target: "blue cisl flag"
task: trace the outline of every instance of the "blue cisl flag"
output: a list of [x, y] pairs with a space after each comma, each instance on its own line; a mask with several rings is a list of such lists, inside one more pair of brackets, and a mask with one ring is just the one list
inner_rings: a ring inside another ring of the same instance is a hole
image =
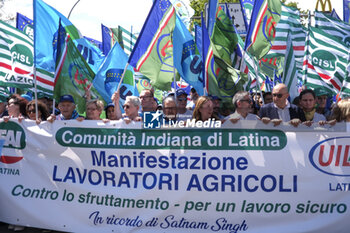
[[201, 76], [202, 66], [202, 59], [197, 48], [192, 36], [179, 17], [177, 15], [176, 20], [176, 26], [173, 33], [174, 60], [174, 65], [177, 70], [182, 78], [189, 84], [194, 87], [199, 95], [203, 95], [203, 80]]
[[[117, 41], [108, 54], [105, 60], [101, 66], [95, 77], [93, 81], [93, 85], [95, 88], [107, 103], [111, 102], [111, 97], [116, 90], [121, 80], [123, 72], [128, 60], [128, 57]], [[120, 96], [120, 106], [124, 106], [123, 105], [127, 96], [137, 96], [137, 90], [134, 83], [133, 69], [130, 65], [125, 72], [123, 80], [119, 90]]]
[[280, 0], [256, 0], [254, 6], [250, 23], [245, 43], [245, 50], [258, 59], [260, 59], [267, 54], [271, 47], [274, 40], [275, 36], [276, 29], [275, 28], [280, 19], [281, 15], [281, 4]]
[[153, 87], [163, 90], [170, 90], [174, 75], [173, 49], [172, 36], [175, 27], [176, 15], [174, 8], [169, 0], [155, 0], [141, 31], [129, 59], [128, 63], [136, 69], [136, 71], [140, 72], [152, 81], [151, 82]]
[[104, 56], [100, 50], [83, 37], [77, 28], [63, 15], [54, 8], [48, 5], [43, 0], [33, 0], [34, 22], [34, 63], [36, 67], [53, 73], [55, 70], [55, 59], [54, 54], [55, 54], [53, 45], [57, 42], [57, 32], [60, 19], [63, 26], [74, 42], [76, 46], [92, 70], [96, 72], [104, 59]]

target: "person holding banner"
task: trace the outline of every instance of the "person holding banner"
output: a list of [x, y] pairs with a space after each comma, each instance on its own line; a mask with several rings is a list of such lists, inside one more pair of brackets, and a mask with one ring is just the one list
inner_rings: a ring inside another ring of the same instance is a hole
[[74, 109], [76, 108], [74, 98], [70, 95], [62, 95], [60, 98], [58, 106], [58, 110], [59, 109], [61, 113], [60, 114], [56, 116], [52, 114], [47, 120], [48, 121], [52, 123], [55, 120], [67, 120], [76, 119], [79, 121], [85, 120], [84, 119], [84, 118], [80, 116], [76, 110]]
[[314, 91], [310, 89], [305, 89], [300, 93], [299, 98], [300, 100], [300, 104], [304, 112], [304, 113], [306, 120], [304, 123], [305, 125], [310, 126], [315, 122], [317, 122], [321, 125], [323, 125], [327, 122], [325, 116], [316, 112], [316, 96]]
[[193, 119], [195, 119], [197, 121], [205, 121], [214, 119], [215, 120], [220, 120], [212, 113], [214, 113], [213, 108], [213, 104], [211, 100], [208, 96], [200, 96], [196, 102], [196, 104], [193, 113]]
[[253, 101], [250, 97], [249, 92], [245, 91], [238, 91], [234, 96], [232, 100], [232, 102], [235, 108], [235, 112], [232, 114], [226, 117], [225, 120], [229, 120], [233, 123], [237, 123], [240, 120], [259, 120], [259, 118], [257, 115], [250, 113], [250, 110], [252, 106]]
[[314, 90], [316, 95], [316, 104], [317, 102], [316, 112], [325, 116], [328, 121], [331, 115], [331, 112], [329, 108], [327, 108], [327, 104], [328, 94], [325, 90], [321, 88], [318, 88]]
[[341, 100], [334, 106], [333, 111], [331, 118], [331, 119], [335, 119], [338, 122], [350, 122], [350, 98], [346, 98]]
[[26, 117], [26, 106], [28, 102], [26, 99], [17, 94], [13, 94], [9, 97], [8, 102], [6, 108], [8, 112], [8, 116], [4, 116], [3, 118], [5, 122], [8, 122], [10, 118], [13, 118]]
[[[163, 99], [162, 107], [164, 116], [165, 124], [175, 123], [177, 121], [178, 111], [178, 107], [177, 107], [175, 98], [173, 94], [174, 93], [171, 93]], [[179, 90], [181, 90], [180, 88]], [[184, 120], [183, 118], [182, 120]]]
[[37, 102], [38, 108], [38, 120], [36, 121], [36, 115], [35, 100], [33, 100], [29, 102], [26, 107], [26, 111], [27, 115], [30, 120], [35, 120], [37, 124], [38, 124], [42, 121], [46, 121], [46, 119], [50, 116], [49, 111], [46, 105], [42, 102], [38, 100]]
[[103, 102], [101, 100], [95, 99], [93, 100], [89, 100], [86, 104], [86, 119], [89, 120], [102, 120], [100, 117], [100, 116], [102, 113], [104, 106]]
[[138, 97], [134, 96], [127, 96], [125, 102], [123, 106], [123, 108], [125, 112], [122, 116], [125, 122], [128, 124], [132, 121], [141, 121], [142, 119], [139, 115], [138, 113], [141, 105], [140, 100]]
[[302, 110], [298, 107], [288, 101], [289, 94], [287, 86], [281, 83], [274, 86], [272, 93], [273, 97], [273, 102], [268, 104], [263, 105], [260, 109], [259, 113], [259, 117], [260, 117], [263, 123], [267, 124], [271, 122], [276, 126], [281, 124], [283, 122], [290, 122], [293, 126], [297, 127], [300, 123], [306, 121], [305, 116]]

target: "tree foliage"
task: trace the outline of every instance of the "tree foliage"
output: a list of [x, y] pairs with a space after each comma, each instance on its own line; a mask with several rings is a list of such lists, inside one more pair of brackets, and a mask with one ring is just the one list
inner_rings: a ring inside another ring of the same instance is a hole
[[[205, 7], [205, 3], [208, 3], [208, 0], [190, 0], [190, 5], [193, 9], [195, 11], [191, 25], [196, 24], [201, 25], [201, 19], [200, 21], [201, 13], [202, 12], [203, 12]], [[301, 9], [298, 2], [296, 2], [285, 0], [281, 0], [281, 2], [288, 6], [294, 7], [298, 9], [300, 11], [301, 19], [302, 17], [302, 22], [305, 22], [307, 17], [308, 12], [305, 10], [301, 10]], [[239, 3], [239, 0], [219, 0], [219, 3]], [[203, 15], [204, 17], [204, 12]]]
[[[193, 9], [195, 12], [193, 17], [192, 24], [192, 26], [194, 22], [195, 23], [199, 25], [201, 25], [201, 19], [200, 21], [201, 13], [201, 12], [204, 12], [205, 8], [205, 3], [208, 3], [208, 0], [190, 0], [190, 5]], [[239, 3], [239, 0], [219, 0], [219, 3]], [[203, 13], [203, 18], [204, 16], [204, 14], [206, 13]]]

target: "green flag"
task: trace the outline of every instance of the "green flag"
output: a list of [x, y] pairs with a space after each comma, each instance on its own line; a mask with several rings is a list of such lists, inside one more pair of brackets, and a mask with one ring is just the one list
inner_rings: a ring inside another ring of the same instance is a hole
[[219, 57], [229, 64], [233, 65], [232, 64], [234, 56], [233, 55], [237, 46], [238, 40], [239, 35], [236, 32], [231, 19], [229, 18], [221, 7], [218, 8], [218, 9], [216, 21], [214, 25], [213, 34], [212, 32], [211, 40], [216, 50]]
[[236, 92], [244, 89], [243, 85], [248, 81], [240, 75], [239, 71], [235, 69], [229, 64], [219, 57], [217, 56], [217, 52], [214, 47], [214, 57], [213, 69], [208, 69], [212, 72], [209, 76], [209, 94], [215, 96], [221, 97], [225, 101], [230, 101]]
[[163, 90], [170, 90], [174, 77], [173, 47], [172, 38], [172, 34], [174, 30], [176, 21], [176, 15], [175, 10], [171, 3], [167, 0], [155, 0], [148, 16], [146, 20], [129, 59], [129, 64], [148, 78], [150, 79], [153, 87]]
[[291, 97], [291, 99], [293, 99], [299, 95], [298, 88], [298, 80], [302, 78], [301, 75], [301, 70], [297, 68], [296, 59], [293, 47], [292, 41], [292, 35], [288, 33], [287, 44], [287, 51], [286, 58], [284, 64], [284, 71], [282, 81], [288, 88], [289, 93]]
[[344, 80], [346, 80], [349, 73], [347, 69], [349, 61], [349, 49], [346, 44], [337, 37], [327, 33], [324, 31], [310, 26], [308, 29], [309, 31], [309, 35], [306, 42], [306, 50], [303, 67], [303, 80], [306, 86], [314, 89], [320, 87], [325, 88], [331, 95], [335, 95], [339, 93], [343, 85]]
[[[33, 40], [21, 31], [1, 21], [0, 22], [0, 85], [4, 87], [15, 87], [24, 90], [33, 91], [34, 84], [33, 75]], [[39, 97], [44, 96], [52, 97], [53, 87], [53, 74], [52, 74], [41, 69], [37, 69], [36, 71], [38, 94]]]
[[85, 94], [85, 89], [91, 88], [90, 91], [93, 99], [98, 98], [102, 100], [98, 93], [92, 85], [92, 81], [95, 75], [94, 73], [72, 41], [69, 36], [66, 38], [66, 42], [61, 54], [60, 58], [57, 63], [56, 72], [54, 94], [54, 98], [58, 101], [60, 96], [68, 94], [73, 96], [74, 99], [77, 106], [77, 110], [80, 114], [85, 112], [85, 100], [83, 97]]

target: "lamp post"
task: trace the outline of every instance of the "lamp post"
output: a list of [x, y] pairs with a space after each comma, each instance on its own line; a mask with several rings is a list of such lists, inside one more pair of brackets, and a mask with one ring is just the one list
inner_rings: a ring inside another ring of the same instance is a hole
[[72, 12], [75, 7], [79, 2], [81, 0], [78, 0], [73, 6], [70, 11], [68, 15], [68, 20]]

